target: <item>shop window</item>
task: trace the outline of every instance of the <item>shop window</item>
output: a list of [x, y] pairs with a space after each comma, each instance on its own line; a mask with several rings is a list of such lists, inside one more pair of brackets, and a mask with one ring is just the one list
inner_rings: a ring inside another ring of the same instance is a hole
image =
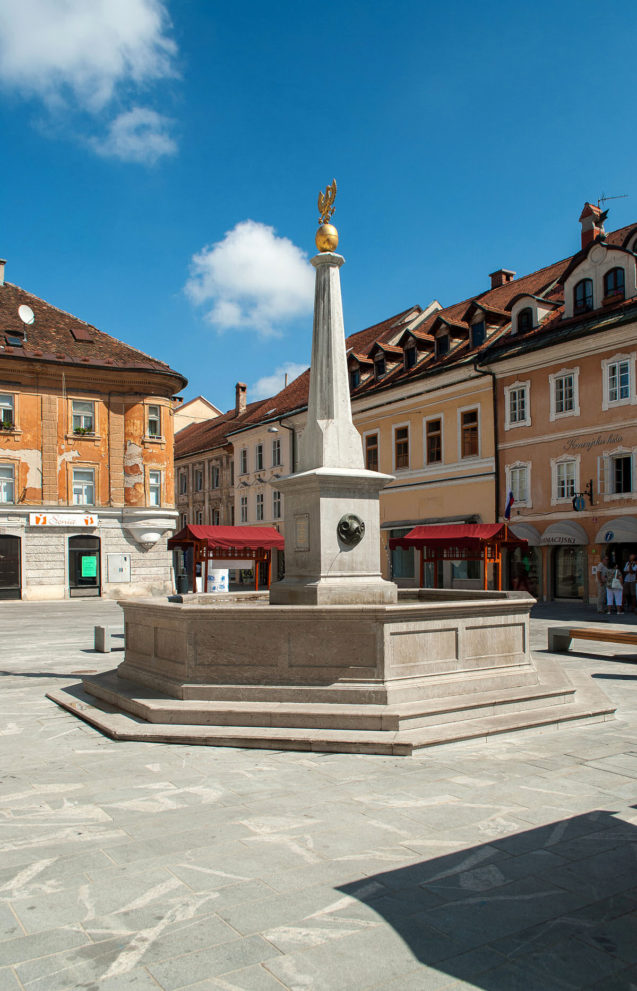
[[272, 441], [272, 466], [277, 467], [281, 466], [281, 442], [280, 438], [277, 438]]
[[478, 580], [482, 578], [481, 571], [482, 562], [478, 560], [472, 559], [452, 562], [451, 571], [451, 576], [453, 581], [458, 580]]
[[586, 557], [583, 547], [559, 547], [552, 550], [553, 577], [553, 591], [555, 598], [580, 599], [584, 597], [584, 590], [586, 563]]
[[395, 470], [409, 469], [409, 428], [406, 426], [396, 428], [394, 437], [395, 445]]
[[86, 468], [74, 468], [72, 475], [72, 501], [73, 505], [95, 505], [95, 470]]
[[440, 463], [442, 460], [442, 420], [438, 418], [436, 419], [428, 420], [425, 427], [426, 443], [426, 464]]
[[161, 438], [161, 409], [159, 405], [148, 405], [147, 422], [147, 432], [149, 437]]
[[240, 496], [240, 523], [246, 523], [248, 519], [248, 501], [247, 496]]
[[72, 423], [73, 433], [78, 435], [91, 434], [95, 433], [95, 405], [94, 401], [72, 400]]
[[461, 413], [461, 458], [477, 456], [479, 452], [478, 415], [478, 409], [466, 410]]
[[536, 598], [541, 596], [541, 554], [538, 548], [530, 547], [523, 548], [517, 547], [511, 553], [509, 559], [509, 579], [510, 589], [528, 592]]
[[248, 453], [246, 448], [242, 448], [240, 452], [240, 474], [247, 474], [248, 470]]
[[273, 490], [273, 519], [281, 519], [281, 492], [277, 490]]
[[[415, 579], [415, 552], [413, 548], [406, 549], [399, 547], [391, 549], [391, 576], [393, 580], [408, 579]], [[392, 529], [389, 534], [390, 538], [405, 536], [410, 531], [411, 527], [406, 528]]]
[[15, 413], [14, 396], [10, 394], [0, 394], [0, 429], [8, 430], [13, 428], [15, 423]]
[[616, 298], [623, 299], [625, 292], [625, 275], [623, 267], [614, 267], [604, 275], [604, 295], [605, 299], [610, 298]]
[[379, 457], [378, 434], [374, 433], [375, 434], [370, 434], [365, 437], [365, 465], [368, 470], [375, 471], [379, 471]]
[[14, 503], [15, 499], [15, 486], [14, 465], [0, 464], [0, 503]]
[[263, 521], [264, 517], [264, 497], [262, 493], [258, 493], [256, 496], [256, 521]]
[[594, 302], [593, 295], [593, 281], [588, 278], [579, 281], [575, 286], [573, 291], [574, 295], [574, 312], [577, 314], [589, 311], [593, 309]]
[[156, 470], [150, 470], [148, 476], [149, 504], [151, 506], [161, 506], [161, 472]]

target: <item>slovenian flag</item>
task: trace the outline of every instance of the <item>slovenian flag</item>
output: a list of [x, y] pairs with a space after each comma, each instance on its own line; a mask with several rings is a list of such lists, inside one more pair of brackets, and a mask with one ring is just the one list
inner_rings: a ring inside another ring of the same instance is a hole
[[514, 499], [513, 492], [509, 490], [508, 498], [505, 510], [504, 515], [505, 520], [510, 520], [511, 512], [514, 503]]

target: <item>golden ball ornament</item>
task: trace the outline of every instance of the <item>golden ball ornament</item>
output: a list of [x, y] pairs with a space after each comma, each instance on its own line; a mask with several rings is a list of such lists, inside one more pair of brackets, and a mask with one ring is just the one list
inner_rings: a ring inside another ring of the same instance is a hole
[[318, 230], [315, 237], [315, 242], [319, 252], [330, 252], [335, 250], [338, 245], [338, 230], [331, 224], [327, 223], [321, 225]]

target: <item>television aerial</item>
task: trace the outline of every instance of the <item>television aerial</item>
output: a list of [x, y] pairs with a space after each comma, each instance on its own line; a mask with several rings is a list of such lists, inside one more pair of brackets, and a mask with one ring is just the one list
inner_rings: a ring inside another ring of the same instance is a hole
[[25, 304], [21, 304], [18, 308], [18, 314], [22, 322], [28, 325], [33, 324], [35, 319], [33, 310], [29, 306]]

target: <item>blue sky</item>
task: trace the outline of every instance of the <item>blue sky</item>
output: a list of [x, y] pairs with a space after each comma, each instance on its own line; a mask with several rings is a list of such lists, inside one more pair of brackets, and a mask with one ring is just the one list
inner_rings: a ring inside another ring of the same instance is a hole
[[190, 381], [185, 397], [202, 394], [224, 410], [233, 404], [235, 381], [247, 381], [251, 398], [276, 389], [285, 366], [293, 374], [308, 363], [311, 341], [312, 272], [317, 192], [336, 176], [339, 188], [335, 218], [346, 263], [341, 272], [347, 333], [353, 333], [415, 303], [449, 303], [488, 288], [488, 273], [501, 266], [525, 274], [579, 248], [579, 214], [584, 201], [625, 193], [629, 198], [610, 201], [609, 230], [637, 220], [635, 81], [636, 4], [617, 0], [604, 9], [589, 0], [522, 3], [343, 2], [339, 5], [290, 2], [223, 4], [191, 0], [22, 0], [0, 6], [0, 122], [2, 146], [0, 256], [7, 258], [6, 278], [179, 369]]

